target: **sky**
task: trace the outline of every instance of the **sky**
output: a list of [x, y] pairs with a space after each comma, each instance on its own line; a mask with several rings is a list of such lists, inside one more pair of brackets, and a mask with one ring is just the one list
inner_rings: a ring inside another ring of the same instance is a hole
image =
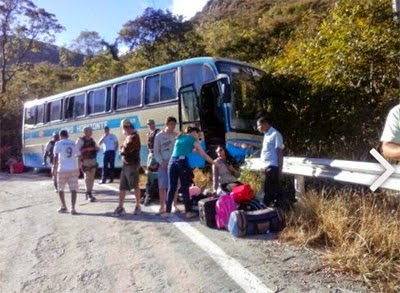
[[76, 39], [82, 31], [96, 31], [105, 40], [112, 43], [117, 37], [120, 30], [125, 23], [141, 15], [146, 7], [152, 7], [156, 9], [167, 9], [176, 15], [182, 15], [185, 19], [189, 19], [204, 7], [208, 0], [33, 0], [37, 7], [43, 8], [48, 12], [54, 14], [59, 24], [66, 28], [63, 32], [56, 34], [56, 45], [68, 47], [74, 39]]

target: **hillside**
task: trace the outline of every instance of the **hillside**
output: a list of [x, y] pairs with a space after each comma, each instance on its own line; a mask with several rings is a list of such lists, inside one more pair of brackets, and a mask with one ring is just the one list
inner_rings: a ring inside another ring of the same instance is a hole
[[311, 9], [317, 12], [324, 12], [336, 0], [288, 0], [284, 1], [280, 0], [209, 0], [201, 12], [198, 12], [191, 20], [197, 22], [200, 24], [208, 23], [223, 19], [229, 19], [244, 20], [253, 24], [257, 24], [262, 25], [262, 23], [268, 21], [273, 22], [278, 19], [281, 21], [288, 21], [298, 17], [306, 10]]
[[[24, 62], [37, 63], [46, 62], [57, 65], [61, 65], [60, 60], [60, 54], [59, 52], [60, 48], [54, 45], [38, 42], [39, 49], [34, 52], [33, 51], [29, 52], [23, 60]], [[70, 65], [75, 66], [82, 66], [83, 62], [84, 56], [80, 54], [73, 54], [74, 58], [70, 61]]]

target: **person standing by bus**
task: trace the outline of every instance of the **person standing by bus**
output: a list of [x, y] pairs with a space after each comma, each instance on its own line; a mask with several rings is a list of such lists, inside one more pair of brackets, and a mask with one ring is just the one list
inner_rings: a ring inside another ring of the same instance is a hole
[[141, 145], [140, 138], [133, 125], [129, 119], [125, 119], [121, 121], [121, 125], [123, 133], [126, 137], [120, 149], [123, 164], [120, 175], [119, 196], [119, 203], [112, 215], [119, 216], [125, 214], [124, 203], [126, 192], [134, 189], [136, 204], [134, 211], [134, 214], [141, 214], [140, 197], [139, 180], [140, 158], [140, 151]]
[[[160, 213], [164, 213], [166, 210], [166, 197], [168, 185], [168, 164], [173, 152], [175, 140], [178, 134], [175, 130], [176, 125], [177, 121], [175, 117], [170, 116], [166, 118], [165, 125], [165, 129], [156, 135], [154, 142], [154, 157], [159, 165], [158, 172], [158, 183], [160, 202]], [[176, 202], [175, 207], [176, 209]]]
[[86, 199], [91, 202], [97, 201], [93, 194], [92, 194], [97, 166], [96, 156], [99, 149], [95, 141], [92, 137], [93, 131], [91, 127], [85, 127], [83, 131], [84, 131], [84, 136], [80, 137], [76, 142], [77, 147], [81, 154], [81, 168], [84, 175], [85, 184], [86, 190]]
[[79, 175], [79, 167], [78, 158], [80, 155], [75, 143], [71, 140], [68, 139], [68, 130], [60, 130], [60, 136], [61, 140], [57, 141], [54, 146], [54, 154], [53, 175], [58, 181], [58, 189], [59, 197], [61, 202], [61, 206], [58, 210], [58, 212], [63, 213], [69, 212], [68, 211], [65, 201], [65, 196], [64, 189], [67, 182], [71, 192], [71, 214], [74, 215], [77, 213], [75, 207], [77, 196], [77, 191], [79, 187], [78, 179]]
[[212, 158], [207, 155], [202, 148], [198, 140], [201, 132], [198, 127], [188, 127], [185, 132], [185, 134], [180, 134], [176, 139], [172, 155], [168, 165], [168, 180], [169, 180], [167, 197], [166, 208], [166, 212], [162, 215], [167, 216], [170, 214], [175, 193], [177, 188], [179, 178], [181, 186], [180, 190], [182, 193], [184, 201], [186, 216], [187, 218], [191, 218], [197, 215], [197, 213], [192, 212], [192, 207], [189, 195], [189, 187], [191, 187], [193, 175], [192, 170], [189, 165], [187, 155], [193, 152], [194, 148], [209, 164], [214, 164]]
[[271, 121], [269, 117], [263, 116], [257, 120], [257, 127], [258, 131], [264, 134], [264, 135], [261, 153], [261, 158], [265, 165], [264, 194], [264, 203], [268, 206], [272, 204], [280, 206], [284, 203], [284, 199], [279, 194], [279, 180], [282, 174], [283, 158], [283, 140], [282, 136], [275, 128], [271, 126]]
[[115, 155], [118, 148], [118, 139], [116, 135], [110, 133], [110, 130], [108, 126], [104, 126], [104, 134], [98, 142], [99, 146], [103, 144], [104, 155], [103, 153], [103, 161], [102, 180], [98, 183], [102, 184], [106, 183], [106, 180], [109, 179], [109, 183], [113, 182], [114, 175], [114, 171]]
[[154, 154], [154, 144], [155, 136], [159, 133], [160, 129], [156, 128], [155, 122], [153, 119], [149, 119], [148, 118], [147, 123], [149, 130], [147, 134], [147, 146], [148, 150], [147, 167], [148, 173], [146, 187], [145, 197], [144, 201], [144, 205], [147, 206], [149, 205], [152, 199], [151, 196], [151, 189], [154, 183], [155, 177], [151, 176], [150, 175], [151, 170], [148, 168], [152, 165]]
[[[60, 140], [59, 133], [57, 132], [53, 132], [53, 136], [51, 140], [47, 143], [45, 148], [45, 152], [43, 156], [43, 166], [47, 166], [47, 158], [49, 158], [50, 162], [50, 164], [52, 164], [51, 170], [51, 174], [54, 174], [53, 170], [54, 168], [53, 164], [54, 152], [54, 146], [56, 142]], [[57, 182], [57, 178], [53, 176], [52, 175], [53, 182], [55, 189], [56, 192], [58, 192]]]

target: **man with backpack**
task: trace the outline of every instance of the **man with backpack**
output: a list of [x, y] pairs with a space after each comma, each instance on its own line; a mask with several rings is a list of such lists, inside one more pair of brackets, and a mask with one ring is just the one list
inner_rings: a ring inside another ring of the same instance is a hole
[[99, 148], [96, 143], [92, 136], [93, 131], [91, 127], [85, 127], [83, 131], [84, 131], [84, 136], [79, 138], [76, 142], [77, 147], [81, 155], [81, 168], [84, 175], [85, 184], [86, 188], [86, 199], [91, 202], [97, 201], [95, 200], [97, 199], [93, 196], [92, 192], [94, 184], [95, 176], [97, 168], [97, 163], [96, 158]]
[[156, 128], [155, 122], [153, 119], [149, 119], [148, 118], [147, 123], [149, 130], [147, 134], [147, 145], [148, 149], [147, 168], [147, 177], [146, 190], [144, 202], [144, 205], [147, 206], [149, 205], [152, 199], [151, 196], [153, 192], [152, 187], [153, 189], [155, 185], [154, 182], [157, 178], [157, 176], [155, 176], [151, 173], [157, 172], [157, 170], [151, 168], [154, 164], [154, 143], [155, 137], [160, 130], [160, 129]]
[[54, 151], [54, 146], [56, 142], [60, 140], [59, 133], [57, 132], [53, 132], [53, 138], [46, 144], [45, 151], [43, 157], [43, 166], [47, 166], [47, 159], [48, 157], [51, 165], [52, 163], [52, 168], [51, 170], [53, 182], [55, 189], [56, 192], [58, 192], [57, 180], [56, 176], [53, 176], [53, 174], [55, 174], [53, 169]]

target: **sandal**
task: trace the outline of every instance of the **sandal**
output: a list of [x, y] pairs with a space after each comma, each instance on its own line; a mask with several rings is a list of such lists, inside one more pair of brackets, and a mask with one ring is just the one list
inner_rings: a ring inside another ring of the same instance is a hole
[[70, 210], [71, 215], [77, 215], [77, 213], [75, 209], [71, 209], [71, 212]]
[[65, 207], [60, 207], [57, 211], [57, 212], [62, 213], [67, 213], [68, 211], [69, 210]]

